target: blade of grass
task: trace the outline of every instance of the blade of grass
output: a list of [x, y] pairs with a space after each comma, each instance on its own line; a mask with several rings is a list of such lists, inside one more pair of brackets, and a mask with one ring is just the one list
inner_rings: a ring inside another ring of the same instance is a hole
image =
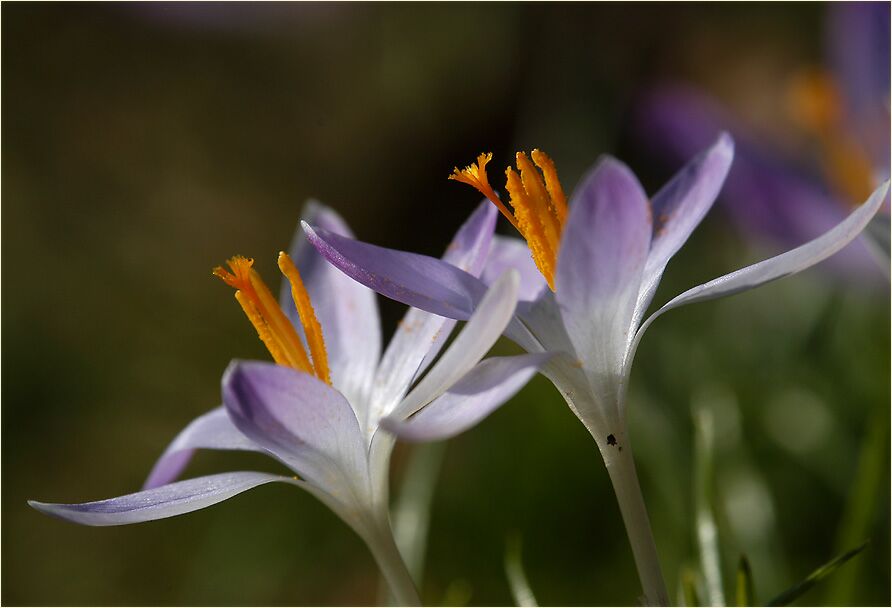
[[784, 606], [788, 605], [797, 599], [835, 571], [842, 565], [865, 549], [869, 541], [858, 547], [838, 556], [820, 567], [814, 571], [805, 579], [796, 585], [783, 592], [768, 602], [765, 606]]
[[515, 534], [508, 539], [506, 548], [505, 561], [505, 568], [511, 593], [517, 606], [524, 607], [537, 607], [538, 603], [530, 586], [523, 567], [521, 552], [521, 541], [519, 535]]
[[741, 555], [738, 567], [736, 579], [736, 604], [741, 607], [758, 605], [755, 596], [753, 577], [749, 561], [745, 555]]
[[[889, 435], [888, 408], [874, 413], [862, 444], [854, 479], [850, 490], [837, 535], [836, 546], [838, 552], [869, 536], [880, 505], [880, 490], [887, 487], [888, 473], [886, 451]], [[829, 581], [825, 596], [825, 605], [855, 605], [860, 603], [854, 595], [861, 564], [856, 563]]]
[[714, 473], [713, 454], [714, 430], [712, 412], [705, 407], [695, 407], [693, 412], [695, 436], [694, 469], [694, 497], [697, 539], [700, 556], [700, 566], [705, 585], [707, 606], [725, 606], [725, 600], [723, 587], [718, 534], [718, 529], [713, 508], [713, 478]]
[[681, 570], [678, 591], [678, 605], [691, 607], [702, 605], [697, 588], [697, 575], [696, 571], [689, 567], [683, 567]]

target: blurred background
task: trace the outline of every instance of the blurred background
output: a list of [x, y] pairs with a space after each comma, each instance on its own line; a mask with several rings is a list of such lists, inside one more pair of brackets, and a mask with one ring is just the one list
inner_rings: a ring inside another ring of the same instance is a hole
[[[861, 142], [838, 106], [847, 86], [834, 57], [841, 39], [856, 48], [866, 36], [833, 35], [847, 17], [827, 4], [240, 4], [11, 4], [2, 20], [3, 122], [2, 475], [2, 601], [7, 604], [363, 605], [377, 602], [378, 578], [373, 560], [357, 536], [311, 496], [288, 487], [262, 487], [205, 511], [137, 526], [91, 529], [51, 519], [26, 507], [26, 498], [77, 503], [138, 490], [156, 457], [187, 422], [219, 403], [219, 378], [230, 358], [268, 358], [227, 288], [209, 270], [236, 252], [255, 257], [261, 273], [274, 280], [276, 252], [288, 246], [304, 200], [313, 196], [338, 209], [364, 241], [438, 255], [480, 197], [445, 177], [483, 151], [493, 151], [493, 183], [516, 149], [543, 148], [555, 159], [566, 190], [604, 152], [623, 158], [652, 193], [718, 128], [733, 129], [745, 169], [667, 271], [656, 301], [818, 234], [857, 201], [832, 168], [833, 136]], [[835, 555], [870, 538], [869, 548], [801, 602], [887, 605], [890, 600], [889, 440], [890, 366], [889, 283], [862, 244], [807, 273], [740, 296], [672, 311], [652, 327], [638, 352], [630, 396], [631, 435], [665, 573], [673, 594], [683, 568], [696, 568], [692, 411], [711, 411], [715, 430], [714, 488], [725, 579], [730, 586], [741, 553], [752, 563], [758, 597], [764, 602]], [[549, 383], [538, 377], [505, 408], [447, 446], [433, 505], [423, 597], [427, 604], [511, 604], [502, 564], [507, 538], [519, 534], [529, 581], [543, 605], [634, 604], [639, 588], [618, 510], [595, 445]], [[276, 467], [257, 455], [204, 452], [190, 465], [189, 474]], [[888, 158], [888, 7], [885, 3], [885, 126], [877, 149]], [[382, 301], [386, 334], [391, 331], [403, 307]], [[802, 195], [771, 198], [789, 175]], [[398, 485], [410, 450], [400, 447], [392, 472]], [[866, 143], [858, 149], [882, 171], [884, 161]], [[803, 121], [812, 101], [832, 115]], [[802, 75], [821, 74], [823, 88], [802, 85]], [[666, 94], [683, 107], [667, 110]]]

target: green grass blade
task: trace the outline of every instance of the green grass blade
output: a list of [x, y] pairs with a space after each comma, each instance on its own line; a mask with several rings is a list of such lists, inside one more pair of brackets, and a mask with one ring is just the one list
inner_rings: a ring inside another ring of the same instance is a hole
[[515, 535], [508, 539], [505, 557], [505, 568], [511, 593], [517, 606], [524, 607], [537, 607], [538, 603], [530, 586], [524, 570], [522, 562], [520, 537]]
[[694, 472], [696, 532], [700, 556], [701, 571], [704, 578], [707, 606], [725, 606], [717, 524], [713, 504], [713, 486], [714, 472], [713, 455], [714, 429], [712, 411], [705, 408], [694, 408], [695, 445], [694, 464]]
[[811, 573], [806, 579], [777, 596], [767, 603], [766, 606], [784, 606], [788, 605], [797, 599], [821, 581], [830, 575], [847, 561], [851, 559], [864, 550], [868, 543], [866, 542], [858, 547], [838, 556], [820, 567]]
[[702, 605], [697, 588], [697, 573], [689, 567], [683, 567], [681, 570], [678, 591], [679, 596], [678, 601], [679, 605], [689, 607]]
[[[876, 411], [872, 417], [861, 447], [855, 475], [837, 534], [836, 547], [838, 552], [871, 535], [871, 529], [877, 518], [877, 513], [882, 501], [880, 493], [888, 488], [887, 447], [889, 436], [888, 409]], [[824, 603], [828, 605], [854, 605], [860, 603], [855, 595], [861, 563], [855, 563], [828, 582]]]
[[740, 607], [757, 605], [755, 594], [753, 578], [749, 561], [745, 555], [741, 555], [738, 567], [736, 579], [736, 604]]

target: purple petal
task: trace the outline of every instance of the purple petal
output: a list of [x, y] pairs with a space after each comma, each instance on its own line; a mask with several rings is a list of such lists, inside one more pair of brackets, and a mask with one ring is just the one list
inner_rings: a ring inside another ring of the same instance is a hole
[[491, 246], [498, 213], [492, 204], [488, 200], [484, 200], [469, 217], [459, 229], [442, 257], [443, 261], [453, 265], [475, 276], [479, 276], [486, 262]]
[[303, 221], [303, 227], [308, 239], [330, 263], [358, 282], [394, 300], [452, 319], [465, 320], [470, 316], [486, 289], [485, 285], [472, 275], [444, 261], [423, 255], [383, 248], [337, 235], [320, 227], [314, 228]]
[[518, 296], [521, 301], [534, 301], [546, 286], [546, 282], [544, 277], [535, 265], [528, 246], [525, 241], [513, 237], [495, 236], [493, 240], [491, 250], [481, 277], [485, 284], [490, 285], [507, 270], [512, 268], [518, 271], [520, 278], [520, 284]]
[[636, 306], [635, 325], [640, 321], [656, 290], [666, 266], [674, 254], [681, 248], [712, 206], [730, 169], [734, 151], [733, 139], [726, 133], [722, 133], [713, 145], [693, 159], [666, 184], [652, 199], [654, 233]]
[[78, 504], [60, 504], [29, 501], [29, 505], [41, 512], [80, 524], [95, 526], [113, 526], [161, 519], [194, 511], [213, 505], [252, 488], [271, 482], [283, 482], [301, 485], [295, 479], [281, 476], [257, 472], [231, 472], [186, 480], [115, 498]]
[[[299, 270], [322, 328], [333, 383], [354, 403], [362, 403], [369, 390], [381, 351], [380, 321], [375, 293], [364, 286], [354, 281], [332, 266], [308, 243], [302, 230], [297, 229], [289, 252]], [[307, 204], [301, 218], [333, 233], [348, 237], [353, 236], [348, 226], [335, 211], [319, 203], [312, 201]], [[284, 280], [279, 297], [283, 307], [300, 333], [302, 329], [292, 298], [289, 284]]]
[[498, 339], [513, 317], [516, 306], [519, 278], [516, 271], [509, 270], [489, 289], [475, 311], [463, 328], [429, 372], [424, 376], [394, 411], [395, 416], [407, 417], [448, 390], [476, 365]]
[[235, 427], [225, 409], [221, 406], [197, 418], [181, 431], [157, 461], [143, 487], [144, 490], [164, 485], [173, 482], [180, 474], [191, 458], [195, 449], [244, 450], [263, 451]]
[[[439, 352], [454, 327], [455, 321], [411, 307], [400, 322], [378, 368], [373, 389], [368, 424], [374, 425], [381, 416], [388, 414], [404, 395], [415, 378], [422, 374]], [[480, 274], [486, 261], [492, 241], [497, 213], [491, 202], [484, 201], [460, 228], [442, 257], [444, 261], [476, 276]]]
[[517, 393], [552, 355], [544, 353], [508, 357], [494, 357], [481, 362], [448, 391], [408, 420], [393, 416], [382, 420], [382, 427], [404, 440], [413, 441], [432, 441], [450, 438], [470, 428], [486, 417]]
[[889, 137], [890, 53], [890, 6], [888, 2], [842, 2], [827, 4], [827, 41], [828, 59], [833, 69], [835, 78], [840, 82], [846, 105], [846, 113], [851, 127], [868, 149], [875, 165], [888, 175], [889, 157]]
[[601, 383], [606, 375], [619, 373], [630, 336], [632, 318], [651, 241], [652, 231], [650, 205], [637, 179], [625, 165], [609, 157], [601, 161], [574, 192], [559, 254], [555, 296], [561, 311], [566, 331], [592, 382]]
[[341, 394], [314, 376], [281, 366], [262, 362], [233, 362], [223, 376], [223, 401], [234, 423], [241, 432], [307, 479], [345, 502], [349, 502], [351, 491], [368, 478], [364, 439], [353, 410]]
[[888, 192], [889, 182], [887, 181], [871, 195], [869, 199], [855, 210], [843, 221], [821, 236], [794, 249], [763, 261], [746, 267], [690, 289], [671, 300], [649, 317], [639, 330], [632, 348], [632, 354], [644, 332], [656, 318], [665, 312], [683, 305], [717, 298], [756, 288], [767, 283], [802, 271], [826, 259], [847, 245], [861, 233], [880, 208]]
[[[844, 218], [848, 204], [829, 194], [828, 188], [820, 177], [806, 172], [793, 160], [751, 138], [745, 126], [739, 124], [717, 103], [696, 90], [675, 86], [656, 89], [649, 94], [640, 105], [637, 113], [640, 138], [655, 157], [662, 157], [673, 164], [683, 162], [711, 143], [722, 130], [730, 130], [736, 142], [734, 160], [722, 192], [723, 207], [741, 227], [757, 236], [788, 247], [811, 239], [833, 227]], [[858, 243], [833, 259], [830, 265], [841, 277], [874, 280], [879, 277], [873, 260], [865, 245]]]

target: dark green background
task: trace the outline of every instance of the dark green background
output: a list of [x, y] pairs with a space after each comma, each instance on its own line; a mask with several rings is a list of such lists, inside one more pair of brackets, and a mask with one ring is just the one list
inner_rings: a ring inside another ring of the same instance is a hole
[[[3, 51], [2, 601], [9, 604], [366, 604], [376, 601], [377, 573], [367, 550], [353, 533], [312, 497], [285, 487], [264, 487], [197, 514], [137, 526], [93, 529], [53, 520], [26, 507], [25, 500], [83, 501], [135, 491], [168, 441], [191, 419], [219, 403], [219, 376], [231, 358], [267, 358], [256, 336], [210, 268], [236, 252], [256, 257], [260, 271], [273, 278], [275, 254], [289, 242], [303, 201], [312, 195], [337, 208], [364, 240], [437, 255], [479, 197], [445, 178], [453, 167], [491, 149], [500, 168], [515, 150], [542, 147], [556, 160], [567, 191], [599, 153], [614, 153], [631, 164], [651, 192], [671, 173], [647, 157], [628, 127], [629, 109], [643, 87], [662, 78], [697, 82], [764, 126], [783, 125], [776, 92], [792, 70], [821, 60], [822, 5], [400, 4], [190, 5], [4, 4]], [[839, 536], [846, 508], [863, 511], [855, 535], [874, 541], [844, 572], [851, 586], [837, 600], [875, 604], [889, 603], [889, 284], [849, 285], [820, 268], [754, 293], [675, 311], [653, 326], [639, 351], [630, 394], [631, 431], [665, 573], [674, 590], [682, 564], [695, 565], [691, 480], [692, 406], [711, 407], [718, 422], [717, 493], [727, 581], [741, 552], [749, 554], [762, 600], [782, 590], [850, 544]], [[510, 404], [472, 431], [450, 442], [435, 499], [423, 597], [427, 603], [510, 604], [501, 562], [507, 536], [520, 533], [530, 582], [542, 603], [572, 605], [634, 603], [639, 588], [619, 514], [594, 444], [549, 384], [539, 377]], [[778, 249], [758, 249], [716, 210], [670, 267], [656, 301]], [[237, 468], [276, 468], [258, 456], [202, 452], [188, 472], [198, 474]], [[880, 484], [851, 500], [863, 440], [875, 428]], [[382, 305], [388, 334], [402, 310], [389, 301]], [[827, 584], [802, 601], [827, 602]], [[398, 481], [408, 451], [400, 449], [393, 469]]]

